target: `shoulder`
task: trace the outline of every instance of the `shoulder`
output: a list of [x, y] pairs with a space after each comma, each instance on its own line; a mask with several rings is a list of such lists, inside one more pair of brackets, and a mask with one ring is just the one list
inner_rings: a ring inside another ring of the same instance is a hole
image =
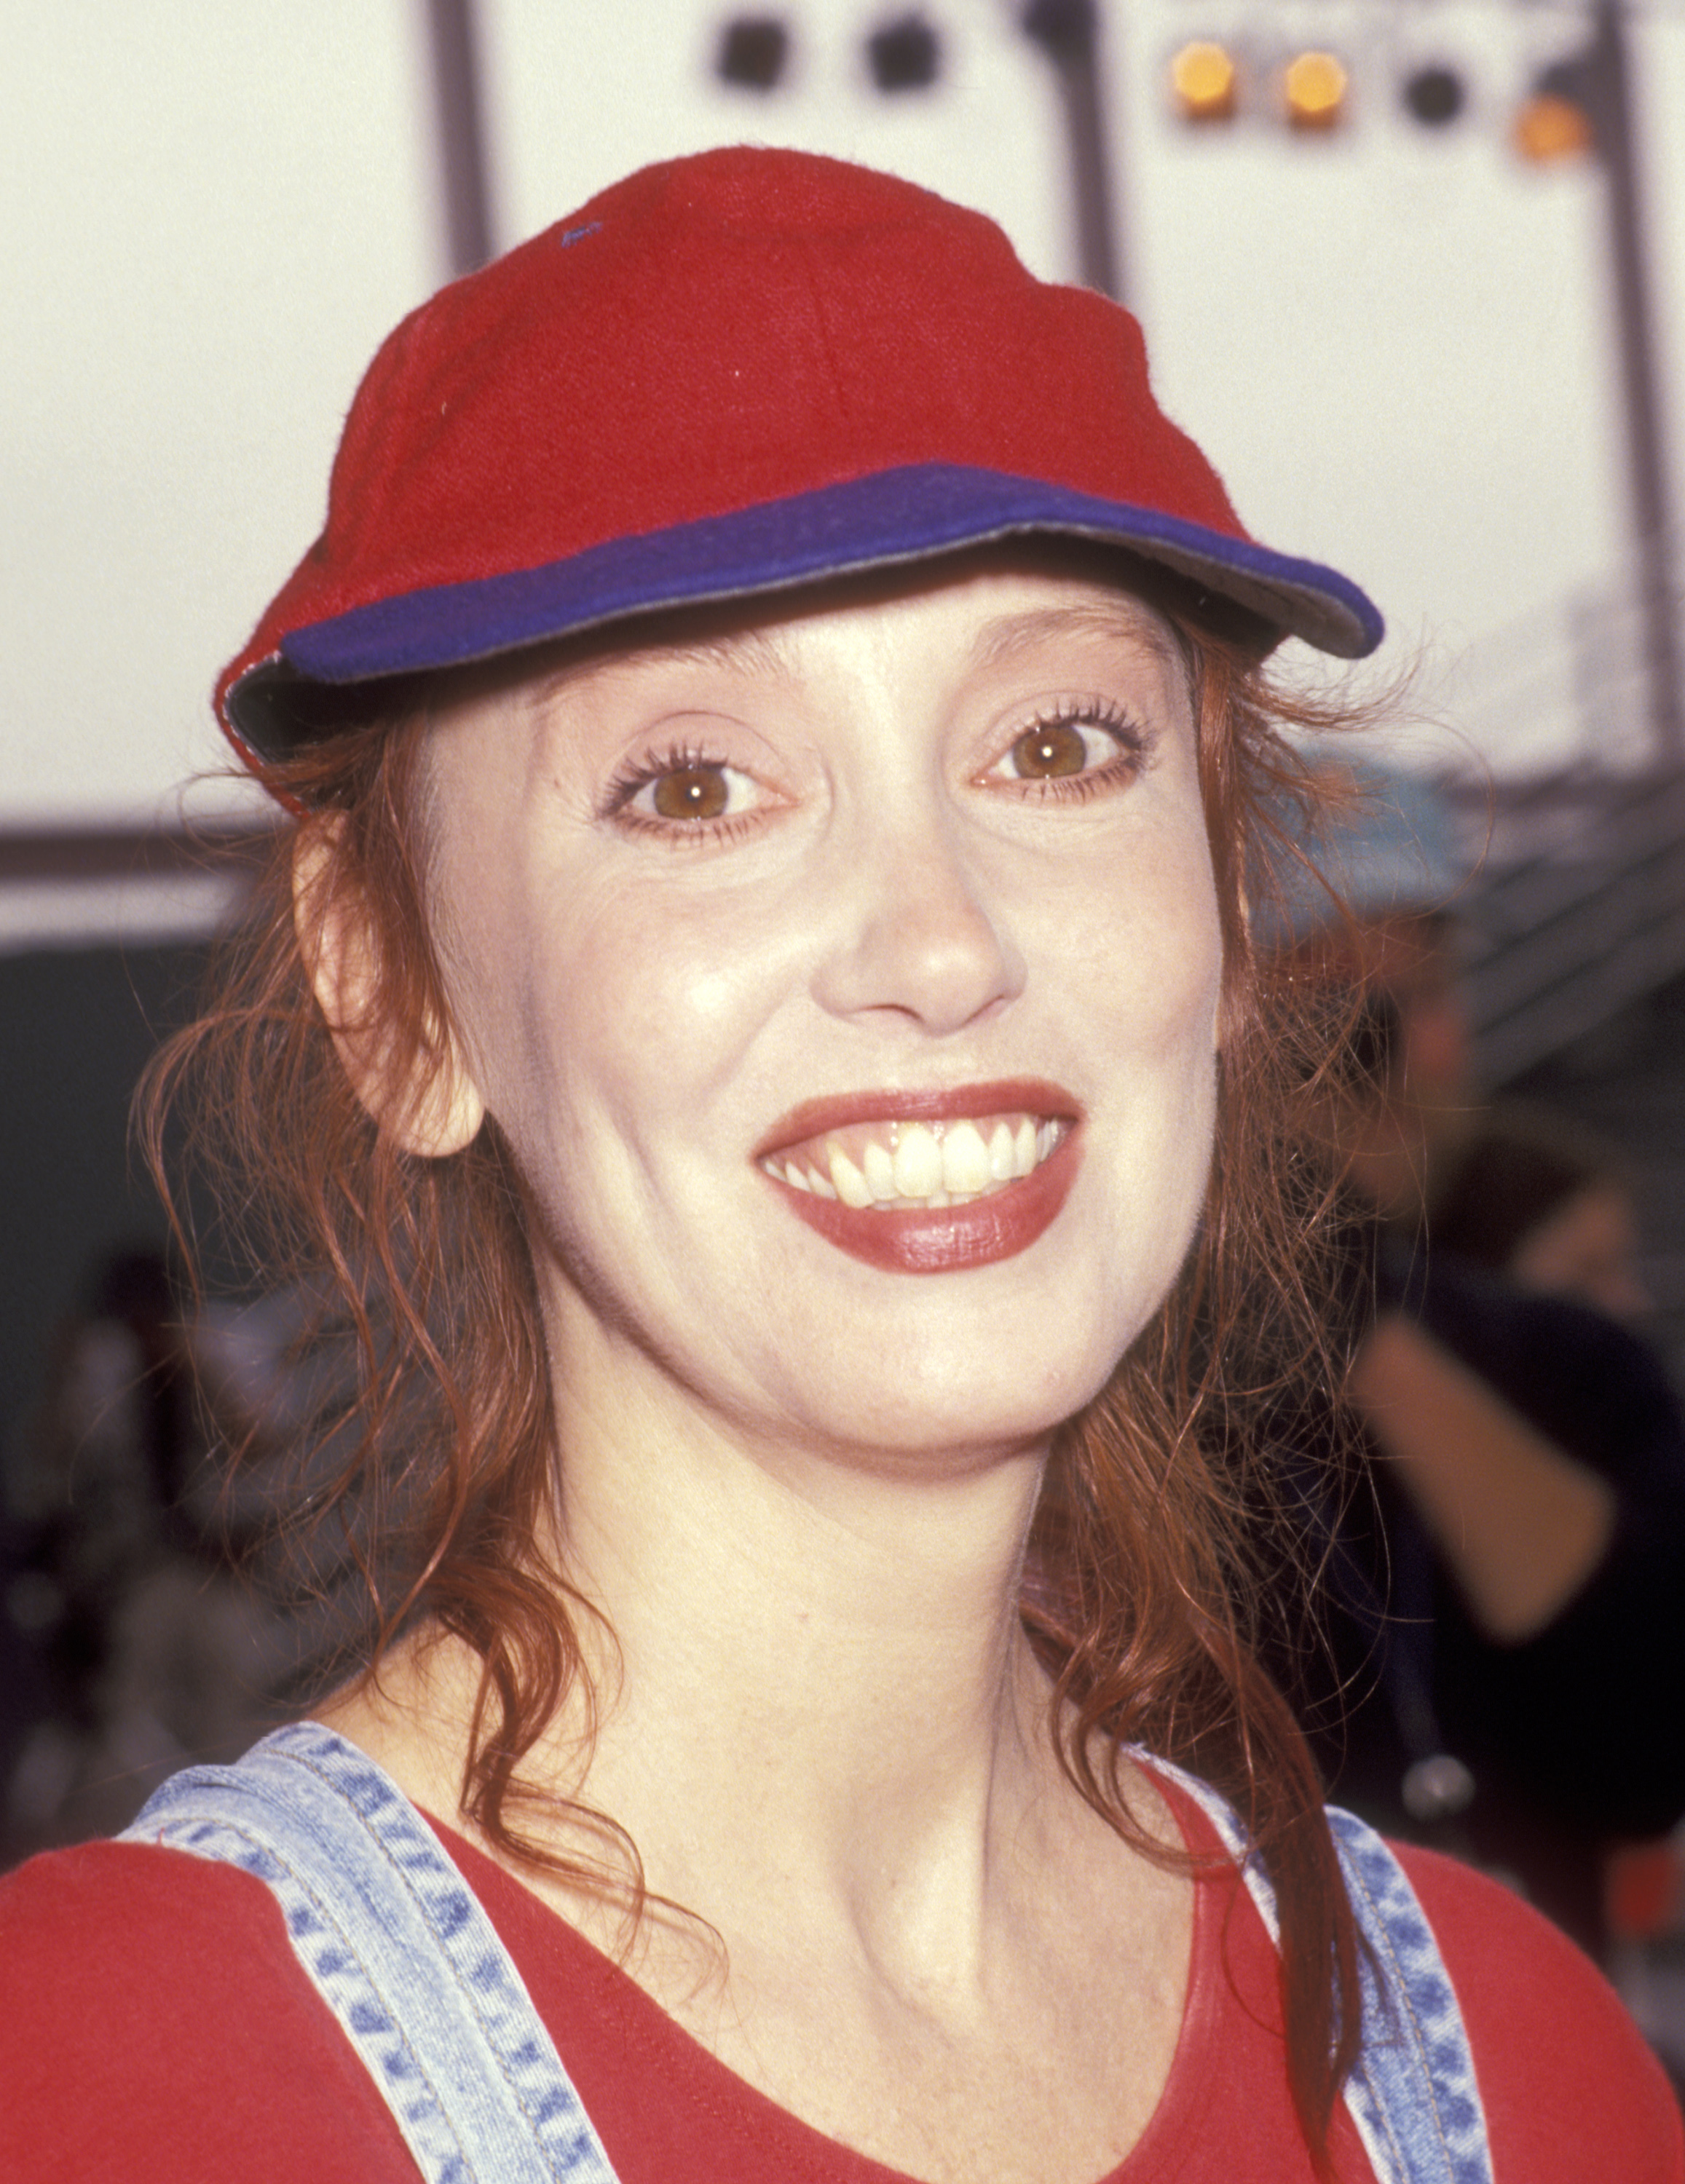
[[1509, 1890], [1458, 1862], [1428, 1851], [1394, 1845], [1431, 1925], [1462, 2008], [1487, 2118], [1497, 2184], [1571, 2184], [1587, 2177], [1620, 2177], [1625, 2184], [1682, 2184], [1685, 2157], [1679, 2110], [1665, 2077], [1607, 1981], [1579, 1948]]
[[35, 1858], [0, 1883], [0, 2173], [20, 2184], [95, 2184], [95, 2180], [166, 2174], [181, 2184], [236, 2175], [258, 2183], [377, 2184], [414, 2172], [379, 2095], [293, 1958], [278, 1907], [261, 1884], [237, 1870], [154, 1846], [104, 1841]]

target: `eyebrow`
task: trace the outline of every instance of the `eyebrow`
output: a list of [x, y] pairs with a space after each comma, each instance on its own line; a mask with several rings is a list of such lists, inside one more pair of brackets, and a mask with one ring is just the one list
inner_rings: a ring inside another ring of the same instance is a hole
[[1116, 642], [1119, 638], [1145, 647], [1169, 674], [1185, 675], [1187, 664], [1172, 632], [1152, 611], [1120, 595], [1115, 601], [1046, 607], [1004, 617], [980, 631], [973, 648], [973, 665], [981, 670], [1008, 666], [1018, 655], [1051, 643], [1079, 638]]
[[[972, 644], [971, 665], [974, 672], [1008, 666], [1016, 656], [1048, 644], [1076, 640], [1124, 641], [1144, 647], [1167, 673], [1188, 678], [1191, 667], [1173, 632], [1151, 610], [1121, 593], [1113, 599], [1046, 607], [1005, 616], [985, 626]], [[531, 686], [528, 702], [540, 707], [585, 675], [605, 666], [699, 666], [734, 671], [749, 671], [786, 680], [795, 674], [792, 664], [772, 632], [752, 627], [714, 636], [678, 638], [569, 659]]]
[[590, 652], [562, 663], [532, 686], [530, 702], [539, 706], [567, 689], [581, 677], [605, 667], [692, 666], [739, 671], [749, 670], [787, 679], [793, 674], [789, 662], [762, 629], [752, 627], [711, 638], [700, 637]]

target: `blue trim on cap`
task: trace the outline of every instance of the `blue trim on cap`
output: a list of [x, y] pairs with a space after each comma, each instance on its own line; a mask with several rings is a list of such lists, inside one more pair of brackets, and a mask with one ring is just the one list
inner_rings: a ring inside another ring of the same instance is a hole
[[1290, 630], [1326, 621], [1342, 656], [1362, 656], [1381, 642], [1382, 619], [1364, 593], [1338, 573], [1155, 510], [1130, 507], [1041, 482], [934, 463], [897, 469], [640, 536], [615, 538], [551, 565], [399, 594], [293, 632], [281, 646], [288, 662], [310, 678], [338, 682], [460, 664], [649, 608], [742, 595], [887, 561], [916, 558], [1024, 530], [1073, 533], [1116, 541], [1180, 569]]
[[[547, 566], [401, 593], [293, 631], [280, 645], [288, 680], [338, 686], [465, 664], [656, 608], [726, 600], [1023, 534], [1072, 535], [1123, 545], [1247, 610], [1268, 625], [1344, 658], [1364, 657], [1381, 642], [1384, 623], [1364, 593], [1336, 571], [1156, 510], [1116, 503], [1043, 482], [960, 465], [927, 464], [899, 468], [646, 534], [613, 539]], [[259, 749], [268, 744], [265, 684], [276, 674], [274, 664], [257, 666], [229, 693], [229, 711], [241, 733]]]

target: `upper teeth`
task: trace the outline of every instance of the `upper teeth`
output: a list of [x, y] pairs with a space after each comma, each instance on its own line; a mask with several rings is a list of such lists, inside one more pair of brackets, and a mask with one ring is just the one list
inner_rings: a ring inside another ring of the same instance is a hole
[[796, 1188], [840, 1200], [851, 1207], [917, 1205], [932, 1208], [965, 1203], [1029, 1174], [1067, 1133], [1065, 1121], [1013, 1114], [978, 1119], [854, 1125], [767, 1156], [761, 1162], [767, 1173]]

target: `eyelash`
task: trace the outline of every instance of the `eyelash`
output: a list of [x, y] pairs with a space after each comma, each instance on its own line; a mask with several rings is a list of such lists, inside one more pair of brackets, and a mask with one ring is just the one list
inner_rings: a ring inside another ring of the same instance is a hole
[[1079, 774], [1007, 780], [1007, 786], [1042, 800], [1049, 798], [1080, 802], [1136, 777], [1151, 760], [1152, 738], [1119, 707], [1110, 700], [1090, 699], [1060, 702], [1050, 710], [1035, 713], [1018, 730], [1007, 752], [1028, 735], [1069, 724], [1096, 727], [1113, 738], [1117, 754], [1104, 763]]
[[644, 835], [673, 847], [696, 846], [738, 839], [752, 827], [760, 814], [753, 811], [695, 822], [667, 819], [634, 809], [633, 800], [642, 789], [672, 772], [726, 767], [728, 762], [695, 745], [674, 744], [665, 751], [628, 761], [614, 774], [604, 795], [598, 816], [611, 820], [629, 833]]
[[[696, 822], [668, 820], [636, 810], [633, 800], [643, 789], [672, 772], [725, 767], [727, 762], [695, 744], [674, 744], [665, 751], [629, 761], [618, 769], [607, 786], [599, 813], [628, 832], [659, 839], [674, 848], [733, 841], [751, 830], [761, 815], [757, 811]], [[1106, 699], [1072, 699], [1032, 716], [1018, 730], [1012, 744], [1035, 733], [1072, 724], [1095, 727], [1113, 738], [1117, 754], [1102, 764], [1078, 774], [1007, 781], [1007, 785], [1035, 799], [1081, 802], [1135, 777], [1143, 770], [1150, 757], [1151, 740], [1119, 706]]]

